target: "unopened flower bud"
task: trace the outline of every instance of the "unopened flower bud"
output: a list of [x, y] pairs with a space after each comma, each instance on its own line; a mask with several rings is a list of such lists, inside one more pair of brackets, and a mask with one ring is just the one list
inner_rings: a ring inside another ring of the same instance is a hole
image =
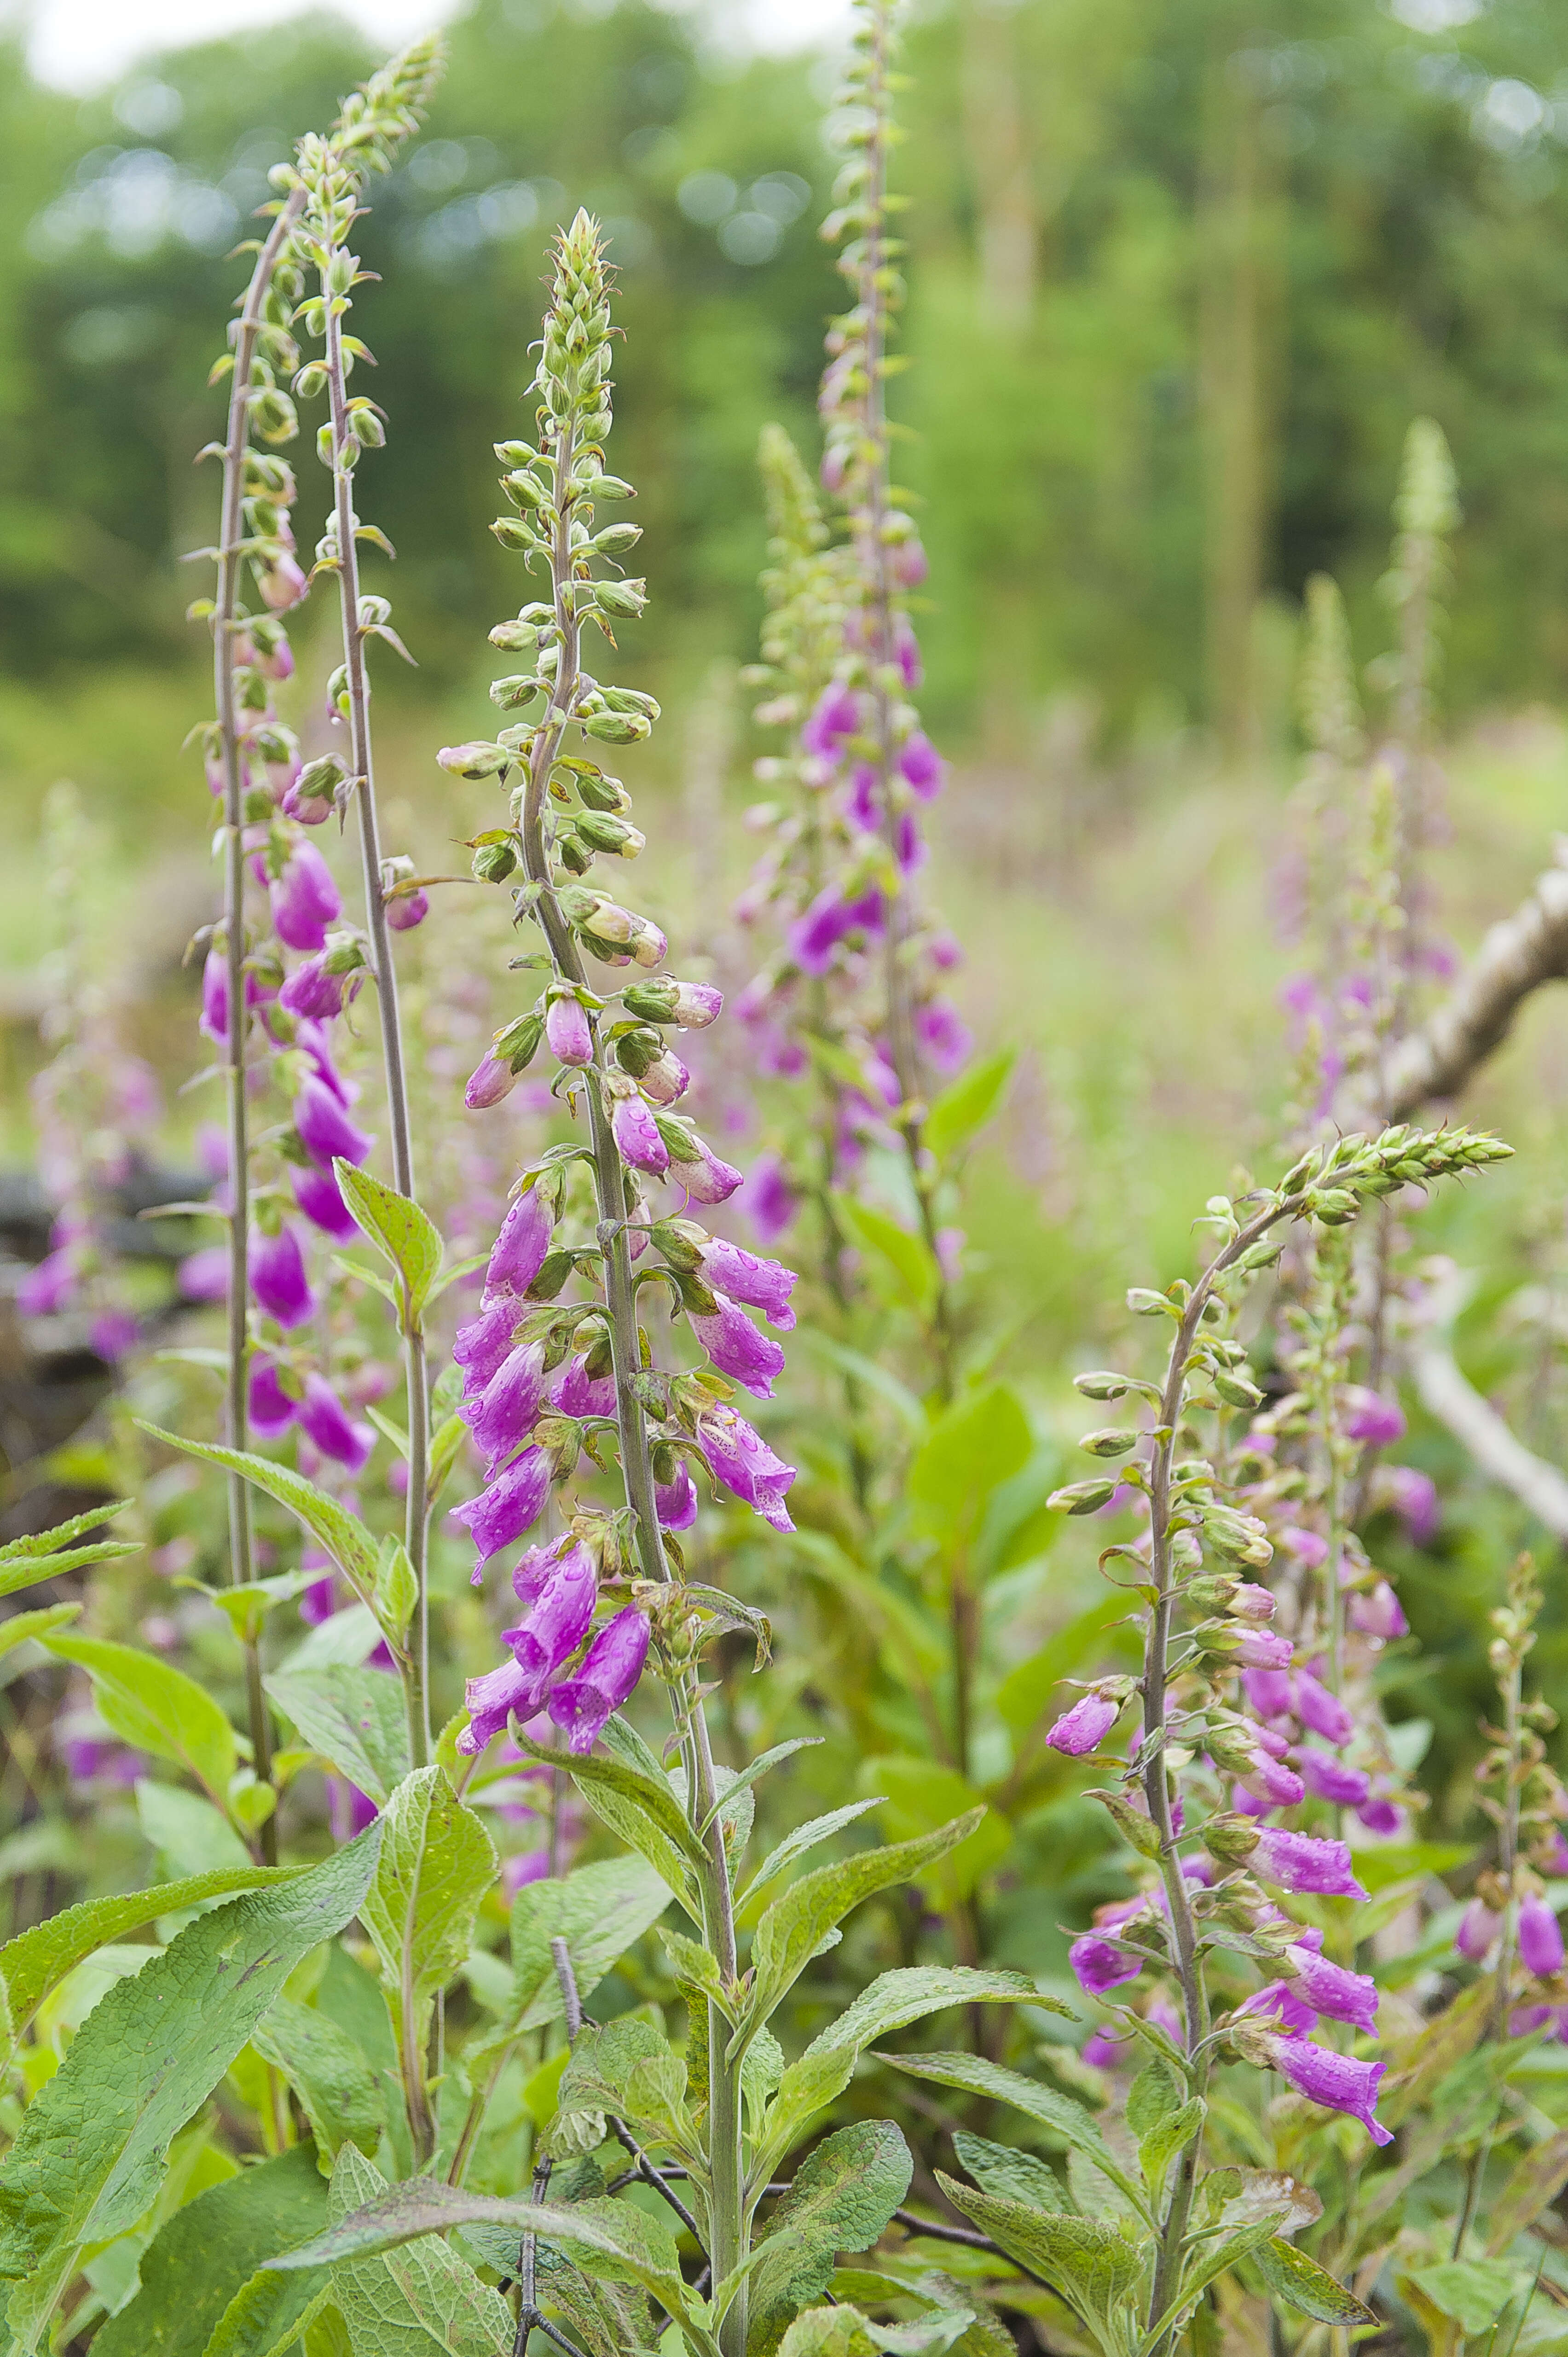
[[478, 780], [496, 774], [510, 766], [514, 758], [508, 748], [497, 744], [476, 740], [441, 749], [436, 756], [437, 764], [449, 773], [469, 780]]
[[481, 843], [473, 853], [471, 866], [476, 879], [483, 883], [499, 884], [513, 873], [519, 864], [516, 845], [509, 835], [499, 841]]

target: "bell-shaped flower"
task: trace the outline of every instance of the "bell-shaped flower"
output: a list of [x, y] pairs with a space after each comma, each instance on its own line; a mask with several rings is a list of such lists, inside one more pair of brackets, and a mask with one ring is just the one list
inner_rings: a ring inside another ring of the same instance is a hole
[[550, 1459], [543, 1450], [536, 1447], [528, 1449], [497, 1476], [478, 1497], [454, 1510], [450, 1519], [467, 1524], [477, 1549], [477, 1572], [498, 1553], [522, 1536], [537, 1519], [548, 1499], [550, 1485]]
[[794, 1528], [784, 1501], [787, 1491], [797, 1477], [796, 1470], [776, 1455], [752, 1426], [726, 1405], [715, 1405], [699, 1411], [696, 1434], [714, 1477], [779, 1532], [789, 1533]]
[[320, 1453], [345, 1466], [350, 1473], [357, 1474], [362, 1469], [373, 1448], [376, 1436], [371, 1425], [353, 1423], [326, 1377], [314, 1371], [306, 1376], [305, 1395], [297, 1409], [297, 1421], [302, 1430]]
[[333, 1170], [313, 1167], [293, 1169], [290, 1174], [295, 1199], [301, 1212], [321, 1232], [338, 1242], [349, 1242], [360, 1235], [359, 1225], [344, 1199]]
[[314, 955], [325, 947], [327, 930], [342, 913], [341, 897], [326, 860], [314, 844], [300, 841], [294, 845], [280, 876], [270, 882], [268, 888], [274, 926], [281, 940], [291, 949]]
[[1082, 1757], [1096, 1749], [1120, 1715], [1121, 1706], [1113, 1697], [1093, 1688], [1054, 1722], [1045, 1738], [1047, 1745], [1069, 1756]]
[[1386, 2064], [1369, 2063], [1339, 2054], [1301, 2037], [1279, 2040], [1272, 2058], [1273, 2065], [1297, 2092], [1322, 2107], [1340, 2111], [1360, 2120], [1379, 2146], [1392, 2142], [1392, 2135], [1375, 2119], [1374, 2107]]
[[250, 1287], [260, 1308], [287, 1329], [302, 1325], [314, 1314], [317, 1300], [306, 1274], [302, 1250], [295, 1232], [285, 1222], [274, 1236], [255, 1228], [251, 1232], [248, 1261]]
[[366, 1159], [375, 1141], [353, 1122], [338, 1094], [317, 1077], [307, 1078], [295, 1096], [293, 1113], [295, 1127], [308, 1154], [320, 1170], [329, 1171], [334, 1157], [340, 1157], [357, 1167]]
[[772, 1397], [774, 1378], [784, 1369], [785, 1355], [781, 1346], [754, 1325], [742, 1308], [721, 1292], [715, 1291], [716, 1310], [712, 1314], [688, 1313], [692, 1329], [715, 1367], [759, 1398]]
[[631, 1695], [640, 1677], [650, 1646], [650, 1625], [646, 1616], [631, 1607], [614, 1616], [598, 1633], [575, 1676], [554, 1684], [548, 1699], [552, 1720], [565, 1732], [569, 1750], [579, 1755], [587, 1753], [610, 1717]]
[[283, 1388], [275, 1364], [270, 1360], [260, 1356], [252, 1361], [248, 1382], [247, 1408], [250, 1428], [257, 1438], [271, 1439], [280, 1437], [295, 1419], [298, 1405]]
[[541, 1189], [537, 1185], [518, 1195], [508, 1208], [487, 1265], [485, 1283], [486, 1297], [501, 1293], [524, 1294], [536, 1277], [549, 1250], [554, 1226]]

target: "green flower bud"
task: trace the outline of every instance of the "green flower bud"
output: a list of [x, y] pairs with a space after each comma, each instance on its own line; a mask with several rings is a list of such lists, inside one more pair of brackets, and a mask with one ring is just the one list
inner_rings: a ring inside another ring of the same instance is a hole
[[543, 1017], [536, 1013], [531, 1012], [520, 1017], [495, 1035], [491, 1050], [498, 1060], [507, 1061], [513, 1074], [521, 1073], [533, 1059], [543, 1034]]
[[516, 709], [532, 701], [541, 692], [543, 684], [536, 676], [529, 674], [516, 674], [492, 681], [489, 690], [490, 701], [503, 709]]
[[549, 505], [549, 491], [537, 476], [525, 467], [521, 467], [503, 477], [503, 487], [521, 510], [539, 511]]
[[586, 807], [598, 812], [625, 813], [631, 808], [631, 799], [622, 782], [601, 773], [575, 772], [573, 778], [579, 799]]
[[651, 735], [651, 723], [641, 715], [619, 713], [606, 710], [594, 712], [585, 717], [582, 724], [587, 735], [597, 740], [620, 745], [627, 745], [644, 740]]
[[519, 863], [516, 847], [510, 837], [499, 842], [482, 844], [473, 852], [472, 871], [477, 880], [487, 883], [500, 883], [514, 872]]
[[1052, 1492], [1047, 1501], [1050, 1509], [1072, 1515], [1082, 1515], [1096, 1512], [1107, 1503], [1114, 1492], [1116, 1483], [1111, 1479], [1096, 1479], [1066, 1486]]
[[543, 544], [537, 534], [519, 518], [502, 517], [493, 521], [489, 528], [503, 547], [515, 553], [529, 553]]
[[575, 823], [577, 833], [596, 849], [627, 858], [635, 858], [645, 846], [646, 838], [640, 831], [618, 818], [589, 811], [580, 814]]
[[1227, 1405], [1237, 1409], [1254, 1410], [1262, 1405], [1264, 1394], [1255, 1384], [1232, 1372], [1216, 1371], [1211, 1377], [1217, 1395]]
[[1097, 1458], [1115, 1458], [1125, 1454], [1136, 1445], [1141, 1436], [1134, 1430], [1106, 1427], [1091, 1431], [1083, 1437], [1079, 1446], [1085, 1451]]
[[540, 641], [537, 627], [516, 620], [508, 620], [496, 625], [489, 633], [490, 643], [501, 651], [532, 657]]
[[643, 612], [648, 601], [645, 580], [602, 580], [589, 584], [594, 601], [599, 611], [616, 619], [636, 619]]

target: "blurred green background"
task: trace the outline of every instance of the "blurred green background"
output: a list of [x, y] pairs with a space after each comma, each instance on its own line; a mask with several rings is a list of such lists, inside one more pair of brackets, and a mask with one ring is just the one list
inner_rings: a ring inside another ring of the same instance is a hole
[[[1413, 414], [1435, 416], [1453, 444], [1464, 502], [1442, 692], [1454, 739], [1436, 879], [1442, 927], [1463, 952], [1543, 866], [1567, 802], [1568, 740], [1555, 714], [1568, 641], [1568, 24], [1546, 0], [960, 0], [916, 11], [908, 41], [908, 369], [894, 388], [907, 476], [931, 553], [927, 719], [955, 760], [930, 877], [971, 957], [959, 994], [982, 1039], [1021, 1050], [1001, 1135], [975, 1168], [969, 1219], [981, 1303], [1006, 1329], [1001, 1364], [1070, 1437], [1068, 1370], [1128, 1342], [1121, 1291], [1187, 1265], [1192, 1213], [1242, 1165], [1272, 1160], [1291, 1071], [1275, 994], [1294, 956], [1287, 919], [1296, 624], [1305, 579], [1330, 568], [1346, 587], [1374, 724], [1391, 618], [1379, 595], [1402, 440]], [[360, 507], [399, 550], [367, 563], [419, 665], [377, 674], [389, 844], [444, 867], [480, 804], [434, 768], [435, 746], [489, 729], [488, 626], [529, 592], [492, 540], [494, 440], [518, 429], [550, 230], [582, 202], [604, 216], [621, 277], [616, 467], [639, 484], [650, 615], [626, 640], [624, 674], [664, 699], [667, 723], [628, 767], [651, 841], [639, 895], [679, 945], [746, 971], [725, 909], [744, 869], [752, 738], [736, 669], [755, 649], [764, 533], [753, 457], [760, 425], [782, 417], [815, 457], [811, 404], [836, 278], [816, 232], [833, 170], [820, 132], [832, 59], [742, 55], [696, 18], [635, 0], [478, 0], [451, 22], [451, 62], [424, 138], [374, 195], [361, 309], [391, 440], [361, 468]], [[228, 256], [275, 159], [377, 60], [362, 38], [324, 14], [147, 60], [84, 101], [31, 82], [17, 44], [0, 52], [0, 1156], [24, 1159], [48, 917], [38, 835], [44, 790], [70, 773], [102, 833], [83, 883], [98, 959], [172, 1082], [189, 1070], [196, 989], [178, 955], [213, 907], [209, 802], [187, 733], [208, 711], [208, 641], [182, 611], [206, 587], [217, 479], [191, 458], [220, 427], [222, 395], [204, 386], [243, 266]], [[1470, 1366], [1551, 1454], [1562, 1432], [1555, 1344], [1491, 1314], [1517, 1287], [1560, 1285], [1568, 1034], [1548, 994], [1466, 1104], [1520, 1146], [1518, 1161], [1440, 1211], [1424, 1241], [1478, 1271]], [[1403, 1706], [1440, 1720], [1439, 1758], [1467, 1777], [1487, 1677], [1477, 1638], [1522, 1518], [1474, 1483], [1434, 1554], [1409, 1563], [1408, 1606], [1429, 1651]], [[291, 721], [321, 750], [331, 615], [304, 610]], [[308, 549], [326, 502], [306, 414], [296, 526]], [[1454, 1445], [1417, 1424], [1409, 1456], [1463, 1484]], [[432, 924], [467, 923], [456, 893]]]

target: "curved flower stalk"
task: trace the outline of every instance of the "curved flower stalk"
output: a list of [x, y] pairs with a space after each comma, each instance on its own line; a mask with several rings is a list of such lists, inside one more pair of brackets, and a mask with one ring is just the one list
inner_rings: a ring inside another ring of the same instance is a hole
[[[1160, 1383], [1110, 1373], [1079, 1376], [1079, 1388], [1093, 1400], [1146, 1399], [1152, 1423], [1091, 1431], [1083, 1447], [1117, 1469], [1055, 1493], [1053, 1503], [1075, 1514], [1099, 1511], [1119, 1484], [1136, 1491], [1148, 1515], [1144, 1539], [1110, 1549], [1101, 1563], [1126, 1561], [1148, 1609], [1142, 1676], [1100, 1680], [1050, 1730], [1053, 1746], [1077, 1757], [1098, 1751], [1130, 1701], [1139, 1701], [1143, 1729], [1105, 1802], [1121, 1833], [1158, 1876], [1139, 1897], [1108, 1910], [1071, 1952], [1084, 1990], [1101, 1997], [1153, 1969], [1169, 1973], [1180, 1992], [1179, 2040], [1162, 2040], [1149, 2016], [1122, 2011], [1123, 2027], [1144, 2038], [1164, 2069], [1180, 2068], [1169, 2107], [1189, 2115], [1154, 2181], [1144, 2347], [1163, 2349], [1187, 2312], [1184, 2289], [1205, 2246], [1202, 2119], [1215, 2061], [1235, 2056], [1273, 2067], [1314, 2104], [1349, 2114], [1386, 2143], [1374, 2106], [1384, 2065], [1344, 2052], [1313, 2034], [1321, 2020], [1371, 2031], [1377, 1997], [1371, 1980], [1323, 1953], [1328, 1940], [1279, 1902], [1292, 1896], [1363, 1898], [1347, 1843], [1319, 1829], [1341, 1773], [1336, 1755], [1356, 1732], [1351, 1716], [1275, 1623], [1277, 1597], [1258, 1578], [1273, 1558], [1266, 1524], [1226, 1479], [1222, 1448], [1201, 1454], [1205, 1429], [1262, 1405], [1231, 1318], [1251, 1277], [1277, 1260], [1289, 1222], [1341, 1229], [1420, 1172], [1424, 1183], [1486, 1167], [1509, 1152], [1485, 1135], [1396, 1130], [1309, 1149], [1281, 1183], [1237, 1206], [1215, 1198], [1208, 1211], [1219, 1247], [1198, 1282], [1129, 1295], [1132, 1308], [1176, 1328]], [[1239, 1946], [1273, 1977], [1238, 2004], [1219, 1994], [1216, 1950]]]
[[[364, 277], [347, 242], [365, 209], [360, 196], [368, 172], [387, 169], [397, 149], [415, 131], [444, 63], [443, 44], [434, 35], [404, 50], [355, 95], [328, 138], [308, 137], [299, 145], [292, 194], [304, 193], [297, 247], [317, 273], [319, 293], [301, 307], [305, 330], [323, 344], [323, 356], [297, 372], [294, 389], [302, 399], [328, 392], [330, 415], [317, 436], [317, 454], [333, 473], [334, 502], [313, 571], [336, 573], [339, 584], [344, 662], [328, 686], [333, 713], [349, 726], [349, 765], [319, 761], [299, 787], [299, 817], [316, 822], [352, 803], [357, 813], [369, 938], [369, 965], [378, 999], [393, 1181], [398, 1194], [415, 1200], [412, 1121], [392, 934], [419, 922], [428, 904], [403, 859], [383, 859], [374, 782], [366, 642], [379, 636], [403, 653], [387, 599], [360, 593], [358, 543], [385, 538], [355, 514], [352, 479], [362, 451], [384, 445], [385, 419], [373, 401], [348, 391], [355, 361], [372, 357], [344, 327], [354, 288]], [[405, 1544], [416, 1584], [413, 1660], [419, 1699], [416, 1765], [428, 1751], [428, 1602], [425, 1570], [429, 1514], [429, 1394], [422, 1324], [405, 1289], [398, 1310], [403, 1346], [408, 1440]]]
[[[588, 1130], [588, 1142], [555, 1148], [523, 1177], [490, 1254], [480, 1310], [457, 1334], [466, 1418], [486, 1467], [486, 1488], [457, 1513], [476, 1543], [476, 1577], [539, 1523], [550, 1498], [615, 1434], [622, 1502], [607, 1514], [564, 1499], [564, 1534], [528, 1546], [510, 1574], [522, 1613], [500, 1668], [469, 1683], [467, 1753], [544, 1707], [574, 1756], [585, 1755], [636, 1686], [650, 1652], [673, 1690], [691, 1822], [703, 1839], [703, 1925], [725, 1983], [738, 1974], [728, 1856], [715, 1813], [717, 1785], [693, 1670], [703, 1615], [679, 1584], [679, 1539], [698, 1511], [691, 1467], [706, 1469], [781, 1529], [791, 1473], [729, 1404], [736, 1383], [766, 1399], [784, 1352], [749, 1313], [788, 1329], [793, 1274], [709, 1234], [691, 1212], [731, 1195], [742, 1179], [675, 1109], [690, 1078], [670, 1036], [716, 1018], [718, 992], [659, 974], [667, 946], [659, 927], [587, 881], [598, 857], [634, 858], [643, 846], [626, 790], [594, 756], [646, 738], [658, 714], [651, 698], [600, 682], [583, 666], [586, 626], [615, 645], [614, 625], [642, 611], [646, 587], [612, 570], [641, 536], [635, 523], [597, 518], [633, 495], [604, 465], [610, 424], [610, 296], [598, 225], [582, 212], [560, 236], [537, 375], [539, 441], [498, 444], [512, 512], [496, 522], [496, 536], [545, 576], [550, 592], [490, 633], [524, 667], [491, 688], [499, 709], [520, 715], [495, 739], [446, 748], [437, 758], [454, 778], [516, 780], [507, 822], [475, 837], [475, 874], [511, 888], [519, 920], [538, 926], [544, 945], [512, 963], [542, 977], [538, 997], [499, 1030], [465, 1092], [470, 1108], [499, 1103], [542, 1049], [555, 1066], [554, 1092]], [[713, 2266], [722, 2279], [738, 2265], [742, 2235], [738, 2069], [720, 2061], [730, 2029], [717, 2007], [710, 2015]], [[710, 1363], [687, 1372], [659, 1367], [639, 1319], [639, 1295], [661, 1286]], [[590, 984], [586, 960], [632, 977], [608, 995]], [[585, 1166], [593, 1200], [579, 1225], [573, 1178]], [[612, 1611], [598, 1620], [601, 1588], [613, 1587]]]

